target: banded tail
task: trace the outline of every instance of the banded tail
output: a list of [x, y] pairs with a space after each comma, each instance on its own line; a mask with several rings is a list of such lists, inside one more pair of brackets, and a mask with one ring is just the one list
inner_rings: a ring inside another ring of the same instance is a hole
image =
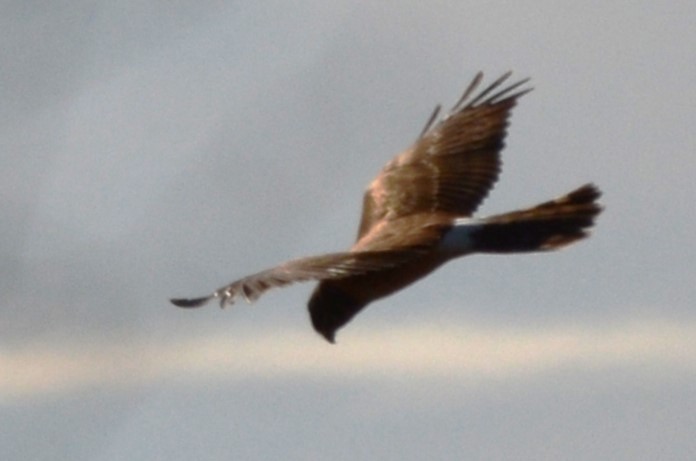
[[542, 203], [531, 208], [507, 213], [486, 218], [471, 232], [470, 237], [476, 252], [491, 253], [503, 253], [526, 252], [555, 250], [585, 238], [596, 217], [603, 210], [597, 201], [601, 193], [593, 184], [587, 184], [557, 199]]

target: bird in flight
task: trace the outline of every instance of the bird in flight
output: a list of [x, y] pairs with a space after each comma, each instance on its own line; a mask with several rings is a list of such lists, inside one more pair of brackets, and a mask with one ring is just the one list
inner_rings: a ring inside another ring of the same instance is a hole
[[307, 305], [314, 329], [330, 342], [334, 342], [336, 332], [371, 302], [394, 293], [429, 274], [449, 260], [476, 253], [517, 253], [555, 250], [584, 238], [601, 209], [597, 202], [601, 192], [593, 185], [587, 184], [565, 195], [529, 208], [488, 217], [474, 218], [473, 214], [496, 182], [501, 168], [500, 152], [503, 148], [510, 113], [519, 98], [532, 90], [525, 86], [529, 78], [508, 84], [510, 71], [479, 91], [484, 76], [479, 72], [449, 112], [440, 118], [440, 105], [436, 108], [414, 144], [389, 162], [369, 185], [364, 195], [362, 215], [356, 241], [348, 251], [325, 254], [292, 260], [237, 280], [205, 297], [172, 299], [173, 304], [186, 308], [198, 307], [217, 299], [223, 308], [241, 298], [251, 303], [269, 289], [303, 281], [319, 281]]

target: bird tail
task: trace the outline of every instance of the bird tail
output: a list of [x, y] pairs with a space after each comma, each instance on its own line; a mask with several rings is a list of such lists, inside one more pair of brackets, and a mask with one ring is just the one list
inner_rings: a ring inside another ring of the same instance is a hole
[[586, 237], [589, 229], [602, 209], [597, 200], [602, 193], [593, 185], [587, 184], [557, 199], [542, 203], [531, 208], [485, 218], [470, 235], [476, 252], [491, 253], [503, 253], [545, 251], [558, 249]]

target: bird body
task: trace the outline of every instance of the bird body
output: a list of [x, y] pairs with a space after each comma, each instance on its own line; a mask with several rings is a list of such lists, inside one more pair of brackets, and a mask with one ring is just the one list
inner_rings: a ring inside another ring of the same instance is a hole
[[349, 251], [292, 260], [267, 270], [242, 278], [204, 297], [189, 299], [172, 299], [173, 303], [181, 307], [197, 307], [218, 298], [222, 307], [240, 297], [252, 302], [268, 289], [301, 281], [314, 280], [320, 281], [307, 304], [314, 329], [333, 343], [336, 331], [370, 303], [393, 293], [426, 276], [451, 259], [474, 253], [512, 253], [555, 250], [585, 237], [601, 209], [597, 202], [601, 192], [590, 183], [556, 199], [525, 209], [484, 218], [472, 218], [473, 214], [493, 186], [500, 172], [500, 152], [503, 148], [510, 111], [518, 99], [531, 89], [516, 90], [528, 81], [526, 79], [500, 89], [511, 73], [505, 74], [474, 96], [483, 77], [479, 73], [449, 113], [437, 122], [438, 106], [414, 145], [390, 161], [368, 187], [363, 197], [363, 212], [356, 241]]

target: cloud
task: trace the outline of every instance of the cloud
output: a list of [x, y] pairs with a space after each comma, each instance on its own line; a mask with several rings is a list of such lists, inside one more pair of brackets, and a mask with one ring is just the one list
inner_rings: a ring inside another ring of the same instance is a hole
[[182, 376], [187, 380], [236, 379], [279, 379], [296, 377], [343, 378], [385, 378], [406, 374], [412, 378], [458, 377], [477, 382], [502, 378], [532, 376], [563, 367], [585, 370], [627, 366], [650, 370], [657, 366], [691, 373], [696, 371], [696, 323], [674, 323], [644, 321], [608, 327], [557, 328], [545, 330], [464, 328], [455, 327], [443, 329], [414, 327], [386, 333], [374, 331], [344, 339], [342, 344], [331, 346], [310, 335], [290, 333], [278, 335], [234, 337], [229, 334], [195, 338], [179, 342], [150, 341], [144, 338], [138, 341], [93, 341], [88, 344], [38, 344], [0, 353], [0, 393], [7, 399], [27, 399], [60, 395], [90, 388], [125, 389]]

